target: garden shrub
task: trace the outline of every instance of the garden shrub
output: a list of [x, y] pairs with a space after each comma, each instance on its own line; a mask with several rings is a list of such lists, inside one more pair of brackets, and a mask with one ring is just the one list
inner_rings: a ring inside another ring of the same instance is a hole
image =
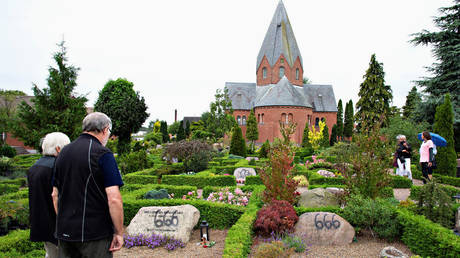
[[301, 237], [296, 236], [293, 234], [287, 234], [289, 235], [285, 235], [282, 240], [283, 243], [287, 249], [292, 249], [297, 253], [302, 253], [306, 251], [306, 245]]
[[240, 166], [232, 165], [226, 165], [222, 166], [214, 166], [212, 169], [213, 172], [214, 170], [214, 173], [222, 175], [223, 174], [228, 174], [233, 175], [235, 169], [236, 169]]
[[[156, 190], [165, 189], [168, 193], [170, 195], [176, 198], [180, 198], [184, 195], [187, 195], [188, 192], [196, 192], [197, 188], [194, 186], [186, 186], [188, 185], [180, 186], [175, 185], [157, 184], [148, 184], [144, 185], [134, 185], [135, 187], [130, 191], [124, 191], [126, 186], [122, 187], [123, 199], [144, 199], [146, 193], [151, 190]], [[134, 186], [132, 185], [126, 185], [129, 186]]]
[[164, 189], [156, 190], [151, 190], [146, 193], [144, 197], [144, 199], [169, 199], [169, 195], [167, 190], [163, 188]]
[[255, 166], [256, 166], [256, 160], [255, 159], [251, 159], [248, 161], [248, 165]]
[[443, 189], [439, 187], [437, 183], [433, 181], [426, 184], [427, 185], [422, 186], [419, 194], [416, 200], [418, 201], [417, 208], [417, 213], [423, 215], [434, 222], [438, 223], [442, 225], [447, 228], [450, 228], [452, 221], [452, 209], [451, 207], [452, 197], [447, 194]]
[[243, 137], [241, 128], [237, 125], [235, 125], [233, 129], [230, 146], [230, 154], [246, 157], [247, 152], [246, 147], [246, 143], [244, 137]]
[[411, 180], [408, 178], [401, 176], [391, 176], [391, 184], [393, 188], [410, 188], [412, 185], [412, 180]]
[[42, 157], [42, 155], [40, 154], [30, 154], [26, 155], [18, 155], [16, 156], [12, 159], [15, 167], [18, 169], [26, 170], [30, 168], [36, 161]]
[[157, 184], [158, 182], [158, 178], [157, 176], [141, 174], [136, 174], [132, 173], [123, 176], [123, 180], [125, 184]]
[[346, 182], [345, 181], [343, 177], [325, 177], [315, 173], [308, 178], [310, 184], [320, 185], [323, 184], [338, 185], [342, 185]]
[[199, 140], [193, 140], [189, 141], [185, 140], [182, 140], [169, 145], [167, 145], [162, 155], [168, 160], [166, 161], [171, 162], [173, 158], [177, 158], [179, 162], [180, 161], [185, 161], [191, 159], [194, 154], [199, 153], [205, 153], [208, 158], [208, 163], [212, 158], [212, 146], [203, 141]]
[[281, 241], [272, 241], [274, 242], [267, 243], [263, 243], [258, 246], [254, 255], [255, 258], [288, 258], [292, 255], [294, 254], [294, 248], [286, 248], [283, 242]]
[[298, 217], [295, 210], [291, 204], [287, 201], [283, 200], [273, 200], [270, 204], [261, 208], [257, 214], [257, 218], [255, 222], [254, 227], [255, 231], [262, 235], [268, 235], [272, 232], [284, 234], [292, 231], [296, 222], [298, 221]]
[[195, 186], [200, 189], [204, 188], [206, 186], [236, 186], [236, 181], [234, 176], [211, 176], [211, 177], [191, 175], [164, 175], [162, 178], [162, 183], [172, 185], [188, 185]]
[[226, 160], [222, 160], [221, 163], [223, 166], [230, 165], [234, 165], [240, 161], [237, 159], [224, 159]]
[[208, 167], [208, 163], [210, 159], [210, 154], [206, 152], [196, 152], [198, 153], [194, 153], [187, 159], [185, 159], [183, 163], [186, 171], [188, 171], [199, 172], [207, 169]]
[[155, 164], [149, 164], [147, 157], [147, 153], [144, 151], [139, 151], [137, 152], [131, 152], [118, 157], [117, 158], [117, 162], [120, 169], [121, 174], [123, 175], [141, 170], [151, 167]]
[[262, 145], [259, 151], [259, 153], [258, 157], [261, 158], [267, 158], [268, 156], [268, 155], [270, 148], [270, 144], [268, 140], [266, 140]]
[[298, 181], [298, 186], [304, 187], [308, 187], [309, 185], [309, 183], [306, 177], [302, 175], [298, 175], [300, 176], [294, 176], [293, 179], [297, 181]]
[[20, 186], [12, 184], [4, 183], [0, 183], [0, 195], [6, 194], [8, 193], [17, 192], [15, 191], [19, 190]]
[[441, 226], [427, 219], [423, 216], [413, 214], [409, 211], [405, 209], [397, 209], [397, 220], [402, 228], [402, 232], [401, 240], [414, 252], [424, 257], [460, 257], [460, 239], [452, 231]]
[[30, 230], [14, 230], [16, 231], [11, 231], [5, 236], [0, 237], [0, 253], [14, 252], [14, 251], [21, 254], [21, 256], [35, 250], [43, 250], [43, 242], [30, 242]]
[[0, 231], [7, 232], [10, 227], [14, 225], [20, 228], [27, 228], [29, 225], [29, 209], [28, 204], [25, 204], [19, 201], [15, 201], [11, 200], [6, 201], [2, 200], [0, 203]]
[[361, 229], [368, 229], [373, 232], [377, 233], [378, 237], [390, 240], [395, 240], [400, 234], [400, 228], [396, 219], [397, 215], [394, 205], [388, 201], [377, 197], [375, 200], [358, 195], [351, 195], [345, 208], [342, 213], [344, 219], [345, 219], [359, 231]]
[[0, 156], [0, 176], [7, 176], [11, 173], [12, 173], [13, 166], [13, 162], [12, 159], [5, 156]]
[[0, 183], [15, 185], [20, 186], [18, 187], [23, 187], [27, 185], [27, 181], [26, 177], [20, 177], [22, 178], [9, 179], [0, 181]]
[[261, 195], [264, 189], [263, 185], [255, 187], [245, 212], [241, 216], [238, 220], [228, 231], [225, 241], [225, 247], [223, 253], [223, 258], [243, 257], [247, 257], [251, 249], [253, 238], [253, 224], [256, 219], [258, 210], [262, 206]]
[[[448, 196], [452, 197], [458, 194], [460, 194], [460, 189], [458, 189], [452, 186], [443, 185], [439, 185], [438, 183], [437, 187], [443, 190]], [[420, 195], [421, 190], [423, 186], [418, 186], [412, 185], [411, 188], [410, 195], [409, 197], [413, 200], [418, 200]]]
[[5, 156], [9, 158], [13, 158], [17, 154], [15, 149], [10, 146], [6, 144], [0, 146], [0, 156]]
[[158, 168], [155, 170], [155, 174], [161, 178], [162, 178], [163, 175], [169, 175], [178, 174], [186, 172], [185, 165], [184, 167], [183, 163], [179, 162], [180, 163], [174, 163], [166, 165], [162, 165]]
[[231, 154], [229, 154], [228, 157], [228, 159], [244, 159], [244, 157], [239, 155]]
[[208, 164], [208, 166], [212, 168], [212, 167], [216, 166], [220, 166], [220, 162], [214, 161], [209, 161]]
[[323, 184], [321, 185], [309, 185], [308, 188], [310, 190], [317, 188], [326, 188], [330, 187], [339, 188], [344, 188], [344, 185], [335, 185]]
[[435, 173], [434, 172], [433, 176], [438, 182], [443, 184], [450, 185], [458, 187], [460, 187], [460, 178], [447, 176]]
[[261, 180], [260, 176], [247, 176], [246, 178], [245, 185], [263, 185], [263, 181]]

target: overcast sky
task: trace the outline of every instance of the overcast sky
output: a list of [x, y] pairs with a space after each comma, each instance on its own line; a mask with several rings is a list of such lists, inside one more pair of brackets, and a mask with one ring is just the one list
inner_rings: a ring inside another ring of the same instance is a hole
[[[54, 0], [29, 1], [21, 0], [1, 0], [0, 8], [0, 88], [10, 90], [21, 90], [32, 95], [32, 82], [42, 88], [46, 86], [49, 65], [55, 65], [51, 55], [58, 50], [56, 44], [65, 38], [70, 63], [80, 68], [76, 93], [88, 95], [88, 106], [93, 106], [101, 89], [109, 79], [125, 78], [134, 83], [134, 89], [145, 97], [150, 115], [148, 121], [158, 119], [171, 123], [174, 119], [174, 109], [178, 110], [179, 120], [184, 116], [200, 116], [202, 112], [208, 110], [216, 89], [225, 87], [225, 82], [255, 82], [257, 55], [279, 0], [170, 0], [166, 1], [146, 0], [119, 1], [83, 0], [76, 1]], [[303, 58], [304, 73], [313, 83], [333, 85], [336, 99], [357, 101], [359, 88], [371, 56], [375, 52], [378, 61], [383, 63], [386, 83], [392, 87], [394, 97], [393, 104], [401, 107], [415, 80], [428, 75], [424, 67], [434, 63], [430, 47], [414, 46], [409, 43], [410, 35], [423, 29], [434, 30], [432, 18], [438, 15], [438, 7], [451, 6], [454, 2], [445, 0], [358, 0], [349, 1], [337, 0], [322, 1], [302, 0], [283, 0]]]

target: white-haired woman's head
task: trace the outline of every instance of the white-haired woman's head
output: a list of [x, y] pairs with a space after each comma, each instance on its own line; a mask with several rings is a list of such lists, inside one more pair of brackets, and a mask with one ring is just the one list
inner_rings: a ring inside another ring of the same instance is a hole
[[399, 141], [403, 141], [406, 140], [406, 136], [404, 135], [399, 135], [395, 138]]
[[53, 156], [57, 156], [58, 152], [57, 149], [61, 149], [66, 145], [70, 143], [70, 140], [68, 136], [63, 133], [59, 132], [54, 132], [46, 135], [44, 139], [43, 138], [42, 147], [43, 155]]

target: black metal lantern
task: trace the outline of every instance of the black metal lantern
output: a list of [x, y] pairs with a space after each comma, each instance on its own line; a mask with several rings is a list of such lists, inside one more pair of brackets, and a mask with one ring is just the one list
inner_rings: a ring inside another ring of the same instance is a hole
[[206, 238], [204, 239], [207, 241], [211, 240], [210, 239], [209, 234], [209, 224], [205, 221], [207, 220], [203, 220], [200, 225], [200, 239]]

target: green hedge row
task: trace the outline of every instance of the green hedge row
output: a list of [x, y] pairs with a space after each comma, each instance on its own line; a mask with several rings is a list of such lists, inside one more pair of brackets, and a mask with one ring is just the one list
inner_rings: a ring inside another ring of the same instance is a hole
[[[448, 195], [452, 197], [460, 193], [460, 189], [458, 189], [452, 186], [438, 185], [438, 187], [439, 187], [445, 191]], [[410, 199], [415, 200], [417, 200], [419, 195], [420, 195], [420, 191], [422, 187], [423, 186], [418, 186], [412, 185], [410, 193]]]
[[332, 187], [339, 188], [343, 188], [346, 186], [344, 185], [330, 185], [325, 184], [321, 185], [309, 185], [308, 188], [310, 190], [317, 188], [325, 188]]
[[5, 194], [17, 192], [19, 190], [20, 186], [12, 184], [10, 184], [0, 183], [0, 195], [4, 195]]
[[158, 176], [151, 175], [141, 174], [137, 172], [133, 172], [135, 173], [130, 173], [123, 176], [123, 180], [125, 184], [157, 184], [158, 182]]
[[344, 183], [344, 178], [342, 177], [325, 177], [315, 173], [313, 174], [311, 174], [309, 179], [309, 184], [316, 185], [320, 185], [324, 184], [331, 185], [343, 185]]
[[412, 185], [412, 180], [411, 180], [408, 178], [401, 176], [391, 176], [391, 181], [392, 179], [391, 186], [394, 188], [410, 188]]
[[227, 234], [225, 241], [225, 245], [223, 253], [223, 257], [227, 258], [234, 257], [247, 257], [251, 250], [253, 235], [253, 224], [257, 217], [257, 213], [263, 203], [261, 199], [261, 194], [264, 189], [264, 185], [255, 187], [245, 212], [238, 220], [230, 229]]
[[454, 234], [451, 230], [445, 228], [427, 219], [423, 216], [413, 214], [405, 209], [397, 210], [398, 215], [397, 219], [402, 227], [402, 235], [401, 240], [415, 253], [424, 257], [460, 257], [460, 238]]
[[19, 190], [16, 192], [5, 194], [0, 196], [0, 202], [12, 200], [17, 201], [21, 199], [27, 199], [28, 197], [28, 188], [23, 189]]
[[[213, 192], [217, 192], [221, 191], [223, 187], [207, 186], [203, 188], [203, 190], [202, 197], [206, 199], [209, 195], [209, 194]], [[254, 190], [255, 186], [253, 185], [245, 185], [243, 186], [234, 186], [228, 187], [230, 191], [235, 192], [233, 191], [237, 188], [239, 188], [244, 192], [251, 192]]]
[[13, 253], [17, 253], [21, 254], [21, 256], [35, 250], [40, 250], [44, 249], [43, 242], [30, 242], [30, 230], [13, 230], [15, 231], [10, 231], [7, 235], [0, 237], [0, 253], [4, 254], [9, 252]]
[[[216, 166], [213, 166], [211, 169], [213, 173], [221, 175], [226, 174], [233, 175], [234, 171], [240, 166], [232, 165], [220, 165]], [[236, 159], [235, 161], [237, 161]]]
[[124, 210], [125, 225], [129, 225], [129, 224], [141, 207], [156, 206], [175, 206], [189, 204], [197, 208], [200, 212], [201, 219], [206, 219], [212, 229], [213, 228], [222, 229], [229, 228], [234, 225], [246, 209], [246, 207], [240, 206], [200, 200], [165, 199], [157, 200], [150, 199], [148, 200], [142, 199], [136, 200], [132, 199], [124, 200], [123, 208]]
[[9, 179], [0, 181], [1, 184], [5, 184], [16, 185], [20, 187], [24, 187], [27, 186], [27, 178], [25, 177], [19, 177], [21, 178]]
[[170, 185], [188, 185], [195, 186], [200, 189], [202, 189], [206, 186], [236, 186], [236, 181], [234, 176], [208, 176], [186, 175], [164, 175], [162, 178], [162, 183]]
[[439, 183], [450, 185], [458, 187], [460, 187], [460, 178], [447, 176], [435, 173], [434, 175], [433, 173], [433, 177], [437, 179]]
[[[145, 194], [149, 191], [152, 190], [166, 189], [169, 195], [170, 194], [174, 194], [174, 198], [182, 198], [183, 195], [187, 195], [189, 193], [187, 192], [197, 191], [197, 187], [195, 186], [180, 186], [176, 185], [156, 184], [148, 184], [146, 185], [134, 185], [138, 188], [136, 189], [132, 189], [131, 191], [123, 190], [123, 195], [124, 201], [126, 198], [133, 199], [143, 199]], [[137, 187], [140, 186], [142, 187]]]
[[245, 180], [245, 185], [263, 185], [263, 183], [260, 177], [261, 176], [247, 176]]

